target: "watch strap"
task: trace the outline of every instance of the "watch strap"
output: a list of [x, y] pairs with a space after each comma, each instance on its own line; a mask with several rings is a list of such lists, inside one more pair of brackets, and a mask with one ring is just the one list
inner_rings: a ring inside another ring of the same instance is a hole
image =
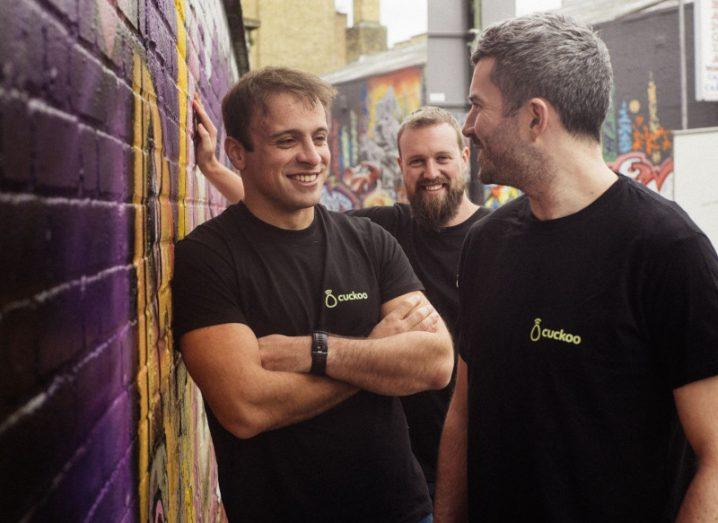
[[328, 350], [328, 333], [324, 331], [314, 331], [312, 334], [311, 357], [312, 361], [310, 371], [311, 374], [319, 376], [324, 376], [326, 373], [326, 369]]

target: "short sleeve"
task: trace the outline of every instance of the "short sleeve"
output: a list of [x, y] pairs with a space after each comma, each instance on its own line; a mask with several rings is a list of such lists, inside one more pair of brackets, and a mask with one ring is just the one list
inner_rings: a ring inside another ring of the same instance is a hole
[[220, 254], [217, 250], [204, 243], [190, 239], [184, 239], [175, 245], [174, 275], [172, 281], [173, 311], [173, 324], [175, 340], [179, 341], [182, 335], [194, 329], [227, 323], [246, 323], [246, 319], [238, 300], [236, 272], [233, 267], [228, 256]]
[[400, 211], [398, 205], [397, 203], [393, 206], [375, 206], [347, 211], [347, 214], [354, 217], [363, 217], [368, 218], [373, 222], [379, 225], [389, 232], [393, 237], [397, 236]]
[[414, 272], [406, 255], [394, 237], [378, 225], [371, 224], [373, 243], [378, 260], [379, 274], [379, 283], [381, 291], [382, 304], [411, 291], [424, 290], [423, 286]]
[[702, 234], [696, 234], [673, 244], [670, 251], [662, 255], [663, 265], [652, 277], [655, 291], [649, 294], [652, 303], [648, 307], [651, 324], [654, 332], [653, 339], [658, 345], [660, 358], [670, 384], [674, 388], [718, 374], [718, 258], [708, 239]]

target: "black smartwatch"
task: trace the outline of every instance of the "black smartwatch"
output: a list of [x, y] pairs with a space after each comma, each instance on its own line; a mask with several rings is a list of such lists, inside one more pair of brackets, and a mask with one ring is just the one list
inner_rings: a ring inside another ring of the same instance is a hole
[[323, 376], [326, 374], [326, 367], [328, 351], [328, 333], [324, 331], [314, 331], [312, 335], [311, 356], [312, 360], [310, 372], [312, 375]]

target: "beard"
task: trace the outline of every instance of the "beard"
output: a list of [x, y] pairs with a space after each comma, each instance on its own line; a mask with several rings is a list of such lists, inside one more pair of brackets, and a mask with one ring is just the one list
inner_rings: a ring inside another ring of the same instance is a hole
[[525, 192], [530, 185], [546, 177], [547, 173], [546, 158], [529, 144], [520, 143], [515, 137], [513, 129], [508, 126], [505, 130], [485, 141], [485, 147], [481, 148], [479, 155], [479, 178], [483, 184], [494, 184], [511, 186]]
[[463, 180], [457, 180], [453, 183], [445, 177], [442, 182], [446, 184], [447, 191], [445, 197], [435, 197], [422, 189], [422, 183], [417, 184], [417, 188], [409, 198], [413, 217], [421, 227], [428, 230], [437, 232], [441, 230], [449, 220], [455, 216], [463, 198], [466, 184]]

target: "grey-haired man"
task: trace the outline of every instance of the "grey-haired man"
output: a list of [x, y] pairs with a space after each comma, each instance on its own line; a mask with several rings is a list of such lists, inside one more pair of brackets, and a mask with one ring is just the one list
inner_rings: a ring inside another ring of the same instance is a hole
[[699, 468], [683, 500], [678, 518], [682, 521], [717, 521], [718, 517], [718, 257], [706, 237], [677, 205], [609, 169], [601, 157], [600, 131], [609, 103], [612, 75], [607, 48], [591, 30], [559, 15], [543, 14], [509, 20], [484, 30], [472, 59], [475, 66], [470, 91], [471, 108], [463, 130], [479, 149], [481, 181], [517, 186], [525, 195], [496, 211], [470, 230], [460, 261], [459, 290], [461, 305], [458, 378], [441, 441], [435, 521], [661, 521], [673, 518], [671, 503], [678, 461], [670, 458], [677, 416], [699, 460]]

